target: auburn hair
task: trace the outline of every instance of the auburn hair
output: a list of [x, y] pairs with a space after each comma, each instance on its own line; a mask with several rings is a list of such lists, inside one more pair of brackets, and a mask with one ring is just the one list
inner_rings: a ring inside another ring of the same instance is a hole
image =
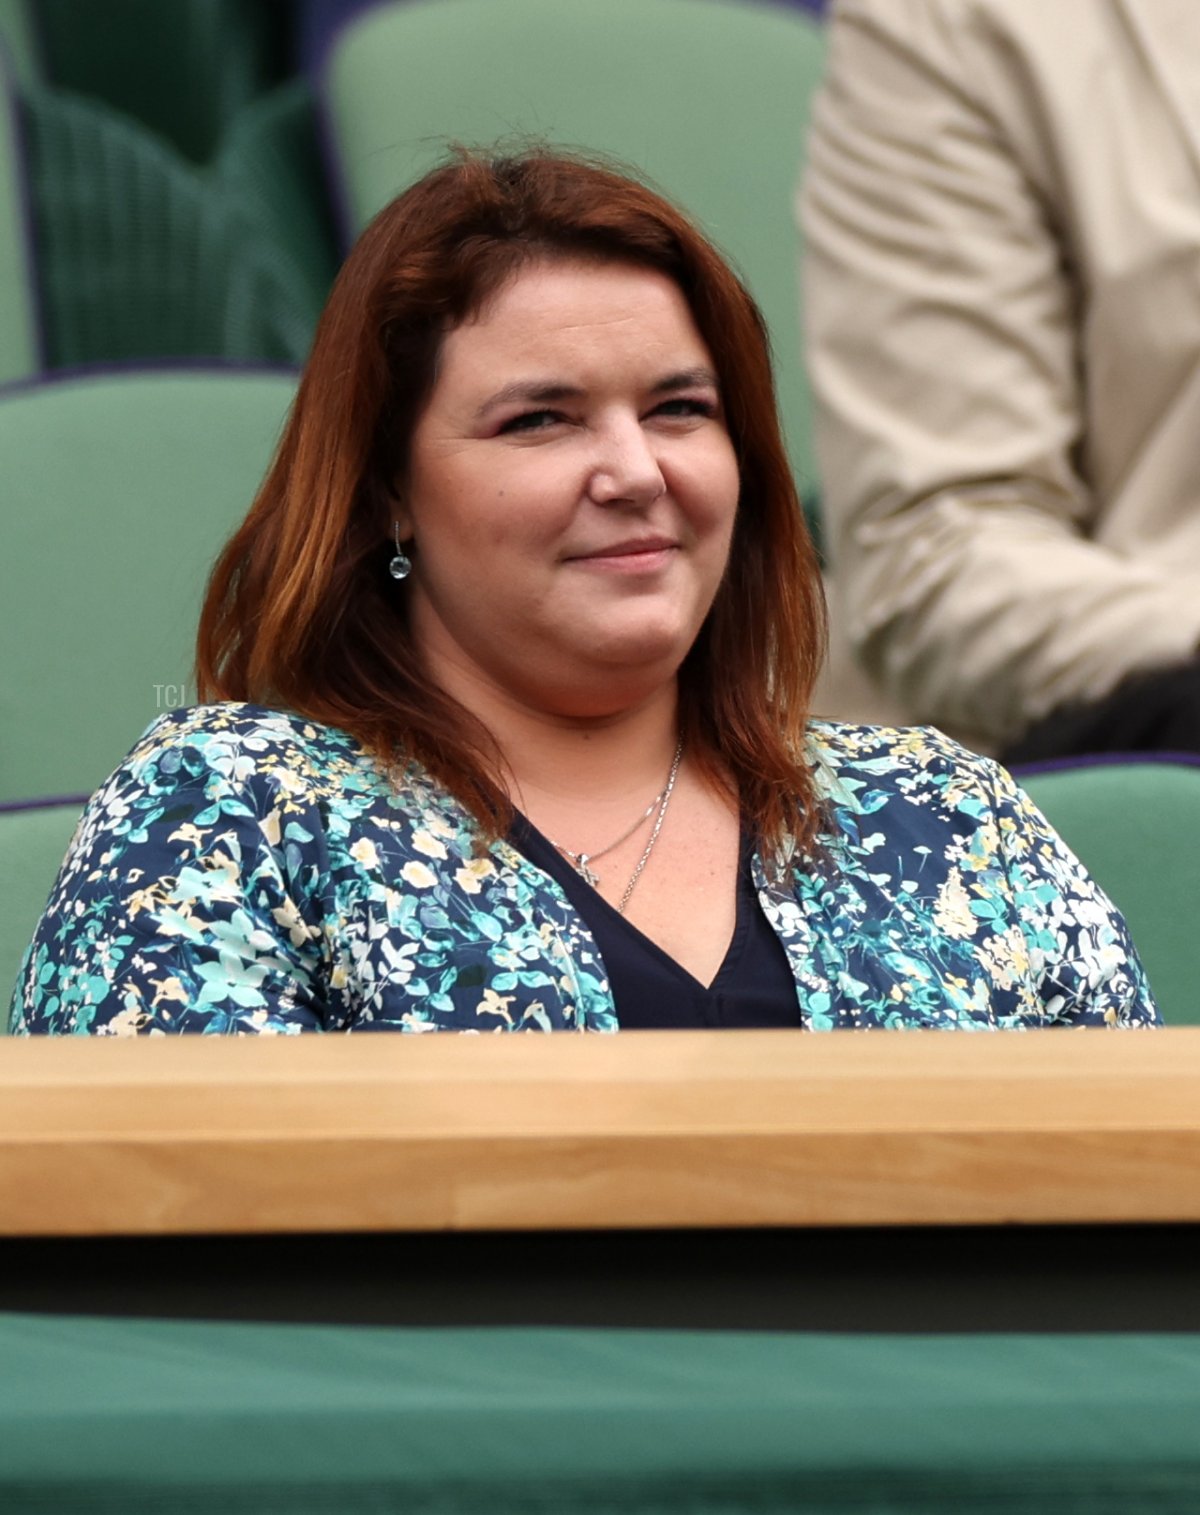
[[825, 609], [817, 558], [804, 521], [778, 423], [766, 326], [756, 305], [726, 261], [680, 210], [635, 179], [593, 159], [540, 149], [502, 157], [461, 150], [383, 208], [358, 239], [333, 286], [275, 458], [248, 515], [217, 561], [208, 586], [198, 634], [197, 681], [200, 696], [275, 705], [349, 732], [387, 766], [415, 760], [469, 809], [489, 835], [503, 831], [513, 815], [495, 744], [479, 721], [432, 682], [411, 642], [404, 591], [389, 577], [394, 492], [405, 473], [411, 436], [435, 382], [442, 337], [473, 316], [525, 264], [550, 258], [622, 263], [663, 272], [679, 286], [716, 365], [725, 416], [740, 471], [739, 500], [729, 562], [713, 606], [679, 673], [679, 733], [692, 760], [732, 793], [768, 857], [812, 845], [819, 819], [803, 743], [812, 690], [825, 646]]

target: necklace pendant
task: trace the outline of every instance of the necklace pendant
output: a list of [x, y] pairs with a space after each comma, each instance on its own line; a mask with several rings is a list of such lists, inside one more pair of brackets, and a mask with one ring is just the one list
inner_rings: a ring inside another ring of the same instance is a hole
[[600, 879], [589, 866], [589, 857], [585, 854], [579, 854], [576, 866], [577, 870], [581, 876], [591, 887], [595, 888], [599, 886]]

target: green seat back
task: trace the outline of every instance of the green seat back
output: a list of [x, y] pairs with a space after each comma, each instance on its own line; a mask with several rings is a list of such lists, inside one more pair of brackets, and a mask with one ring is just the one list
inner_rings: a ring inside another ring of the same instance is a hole
[[90, 96], [137, 120], [193, 161], [206, 162], [213, 154], [229, 120], [254, 97], [273, 82], [277, 72], [275, 59], [290, 7], [256, 0], [71, 0], [35, 0], [45, 76], [54, 86]]
[[230, 125], [223, 138], [215, 168], [218, 182], [242, 204], [250, 208], [265, 236], [286, 251], [296, 270], [297, 307], [306, 324], [305, 336], [314, 328], [338, 268], [338, 237], [327, 192], [312, 89], [306, 79], [292, 79], [248, 105]]
[[22, 955], [29, 944], [81, 812], [81, 804], [76, 802], [13, 810], [0, 809], [0, 1034], [7, 1032], [9, 1002]]
[[29, 85], [41, 78], [41, 61], [31, 0], [0, 0], [0, 47], [15, 82], [23, 87]]
[[1184, 764], [1130, 762], [1126, 764], [1097, 764], [1016, 777], [1124, 915], [1146, 968], [1161, 1011], [1167, 1024], [1200, 1024], [1200, 768]]
[[54, 366], [197, 356], [295, 364], [306, 356], [314, 324], [313, 302], [286, 242], [273, 235], [253, 201], [222, 179], [196, 168], [143, 126], [94, 101], [42, 89], [29, 91], [24, 102], [30, 195], [35, 221], [47, 364]]
[[35, 307], [35, 283], [30, 261], [30, 230], [26, 204], [25, 169], [18, 123], [17, 101], [5, 73], [4, 56], [0, 52], [0, 384], [35, 374], [40, 365]]
[[816, 477], [810, 442], [809, 400], [801, 362], [797, 278], [797, 238], [792, 211], [808, 105], [822, 68], [825, 44], [820, 24], [794, 10], [745, 0], [414, 0], [371, 10], [347, 28], [332, 51], [325, 84], [333, 147], [355, 229], [445, 153], [448, 141], [487, 144], [519, 134], [614, 155], [641, 172], [690, 212], [737, 265], [766, 315], [772, 335], [782, 415], [798, 480], [809, 497]]
[[273, 451], [294, 387], [294, 377], [280, 373], [162, 371], [78, 379], [0, 394], [0, 455], [4, 460], [4, 504], [0, 523], [0, 800], [89, 792], [103, 780], [158, 712], [194, 700], [192, 670], [195, 629], [206, 577], [220, 548], [247, 511]]

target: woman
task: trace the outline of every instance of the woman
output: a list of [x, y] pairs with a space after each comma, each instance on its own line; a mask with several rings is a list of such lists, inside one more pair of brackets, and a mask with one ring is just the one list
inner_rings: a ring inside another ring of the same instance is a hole
[[160, 718], [89, 805], [31, 950], [14, 1005], [14, 1030], [70, 1032], [587, 1029], [681, 1025], [977, 1027], [1151, 1022], [1156, 1015], [1123, 923], [1005, 774], [932, 732], [841, 728], [807, 721], [824, 626], [818, 574], [779, 435], [762, 318], [728, 266], [680, 213], [641, 185], [578, 159], [536, 154], [492, 161], [462, 154], [384, 209], [353, 250], [332, 294], [277, 458], [253, 508], [214, 570], [199, 632], [198, 673], [205, 705]]

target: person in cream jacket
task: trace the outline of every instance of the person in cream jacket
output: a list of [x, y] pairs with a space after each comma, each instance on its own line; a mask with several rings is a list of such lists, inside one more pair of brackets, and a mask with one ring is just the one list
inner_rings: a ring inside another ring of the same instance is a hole
[[1195, 747], [1200, 719], [1196, 650], [1200, 640], [1200, 14], [1189, 0], [838, 0], [831, 17], [829, 74], [814, 111], [802, 197], [809, 360], [816, 397], [823, 498], [839, 626], [890, 705], [1009, 758], [1098, 746]]

